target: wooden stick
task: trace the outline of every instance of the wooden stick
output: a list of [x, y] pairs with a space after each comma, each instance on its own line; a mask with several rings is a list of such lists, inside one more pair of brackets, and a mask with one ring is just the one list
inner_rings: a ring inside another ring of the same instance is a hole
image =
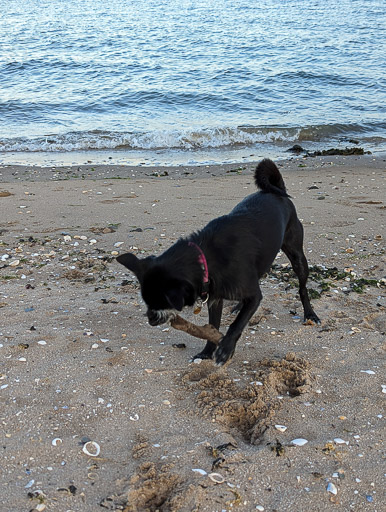
[[199, 326], [188, 321], [184, 319], [177, 314], [171, 321], [171, 326], [176, 329], [187, 333], [195, 337], [206, 340], [218, 345], [220, 341], [223, 337], [223, 334], [210, 324], [207, 324], [203, 326]]

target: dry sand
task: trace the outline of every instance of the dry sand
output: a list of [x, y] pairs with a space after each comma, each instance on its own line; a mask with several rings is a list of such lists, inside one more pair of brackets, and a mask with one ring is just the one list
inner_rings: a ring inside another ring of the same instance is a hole
[[[211, 218], [228, 212], [244, 196], [254, 191], [252, 165], [159, 169], [103, 166], [53, 169], [0, 167], [0, 332], [1, 512], [36, 510], [94, 512], [100, 510], [151, 511], [270, 511], [385, 511], [385, 454], [384, 405], [386, 388], [384, 335], [386, 328], [384, 274], [385, 159], [377, 157], [331, 157], [280, 162], [281, 171], [305, 228], [305, 252], [311, 265], [322, 265], [309, 282], [310, 288], [323, 293], [312, 304], [322, 320], [322, 326], [303, 326], [299, 318], [301, 306], [285, 256], [278, 256], [275, 270], [261, 282], [264, 296], [261, 307], [238, 344], [234, 358], [226, 368], [217, 368], [212, 362], [190, 363], [189, 359], [203, 347], [201, 341], [169, 328], [148, 326], [135, 278], [114, 261], [114, 252], [132, 250], [138, 254], [160, 253], [181, 236], [203, 227]], [[203, 325], [208, 320], [204, 311], [193, 320]], [[233, 319], [227, 307], [222, 328]], [[291, 443], [299, 438], [309, 441], [300, 447]], [[101, 446], [97, 457], [94, 444]]]

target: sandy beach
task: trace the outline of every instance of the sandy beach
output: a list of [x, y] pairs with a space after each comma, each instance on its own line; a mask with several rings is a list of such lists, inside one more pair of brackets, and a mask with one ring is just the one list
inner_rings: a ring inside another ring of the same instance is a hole
[[[262, 280], [263, 302], [238, 344], [234, 358], [226, 367], [217, 367], [210, 360], [192, 364], [189, 359], [201, 349], [202, 342], [170, 328], [148, 326], [136, 279], [115, 261], [116, 254], [130, 250], [139, 255], [159, 254], [180, 237], [204, 226], [211, 218], [228, 213], [238, 201], [254, 191], [253, 164], [163, 168], [97, 165], [53, 168], [0, 166], [0, 409], [1, 431], [0, 512], [51, 511], [95, 512], [99, 510], [208, 512], [237, 511], [385, 511], [385, 328], [385, 157], [366, 156], [297, 158], [277, 162], [306, 231], [304, 247], [311, 269], [312, 305], [323, 323], [319, 326], [303, 325], [296, 284], [285, 256], [279, 253], [273, 271]], [[201, 325], [208, 321], [204, 309], [198, 316], [186, 311], [183, 316]], [[223, 331], [232, 319], [230, 302], [223, 318]]]

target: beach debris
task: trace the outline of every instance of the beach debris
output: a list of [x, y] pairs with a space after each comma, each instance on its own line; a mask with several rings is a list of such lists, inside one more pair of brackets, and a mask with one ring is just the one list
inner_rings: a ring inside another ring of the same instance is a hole
[[291, 443], [292, 444], [296, 446], [303, 446], [308, 443], [308, 440], [307, 440], [303, 438], [299, 438], [292, 440]]
[[331, 483], [328, 483], [326, 490], [332, 494], [337, 495], [338, 489], [337, 491], [337, 487], [334, 484], [330, 482]]
[[217, 473], [209, 473], [208, 476], [210, 480], [217, 484], [220, 484], [225, 482], [225, 479], [221, 474]]
[[285, 151], [290, 152], [295, 154], [299, 154], [305, 152], [306, 152], [304, 148], [297, 144], [295, 144], [295, 145]]
[[205, 470], [197, 468], [192, 468], [192, 471], [199, 474], [206, 477], [207, 473]]
[[275, 425], [275, 427], [278, 431], [283, 432], [285, 432], [287, 429], [287, 427], [283, 425]]
[[[100, 453], [100, 448], [99, 444], [94, 441], [89, 441], [85, 443], [82, 449], [85, 454], [92, 457], [97, 457]], [[91, 453], [90, 451], [91, 449]]]

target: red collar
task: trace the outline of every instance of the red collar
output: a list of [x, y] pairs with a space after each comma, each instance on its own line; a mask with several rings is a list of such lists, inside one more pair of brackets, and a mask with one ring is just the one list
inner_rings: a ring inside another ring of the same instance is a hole
[[200, 264], [202, 268], [204, 273], [203, 276], [203, 285], [204, 283], [202, 296], [205, 297], [208, 295], [209, 287], [209, 273], [208, 268], [207, 261], [204, 254], [202, 250], [197, 244], [193, 242], [189, 242], [188, 245], [195, 248], [198, 252], [199, 254], [198, 261]]

